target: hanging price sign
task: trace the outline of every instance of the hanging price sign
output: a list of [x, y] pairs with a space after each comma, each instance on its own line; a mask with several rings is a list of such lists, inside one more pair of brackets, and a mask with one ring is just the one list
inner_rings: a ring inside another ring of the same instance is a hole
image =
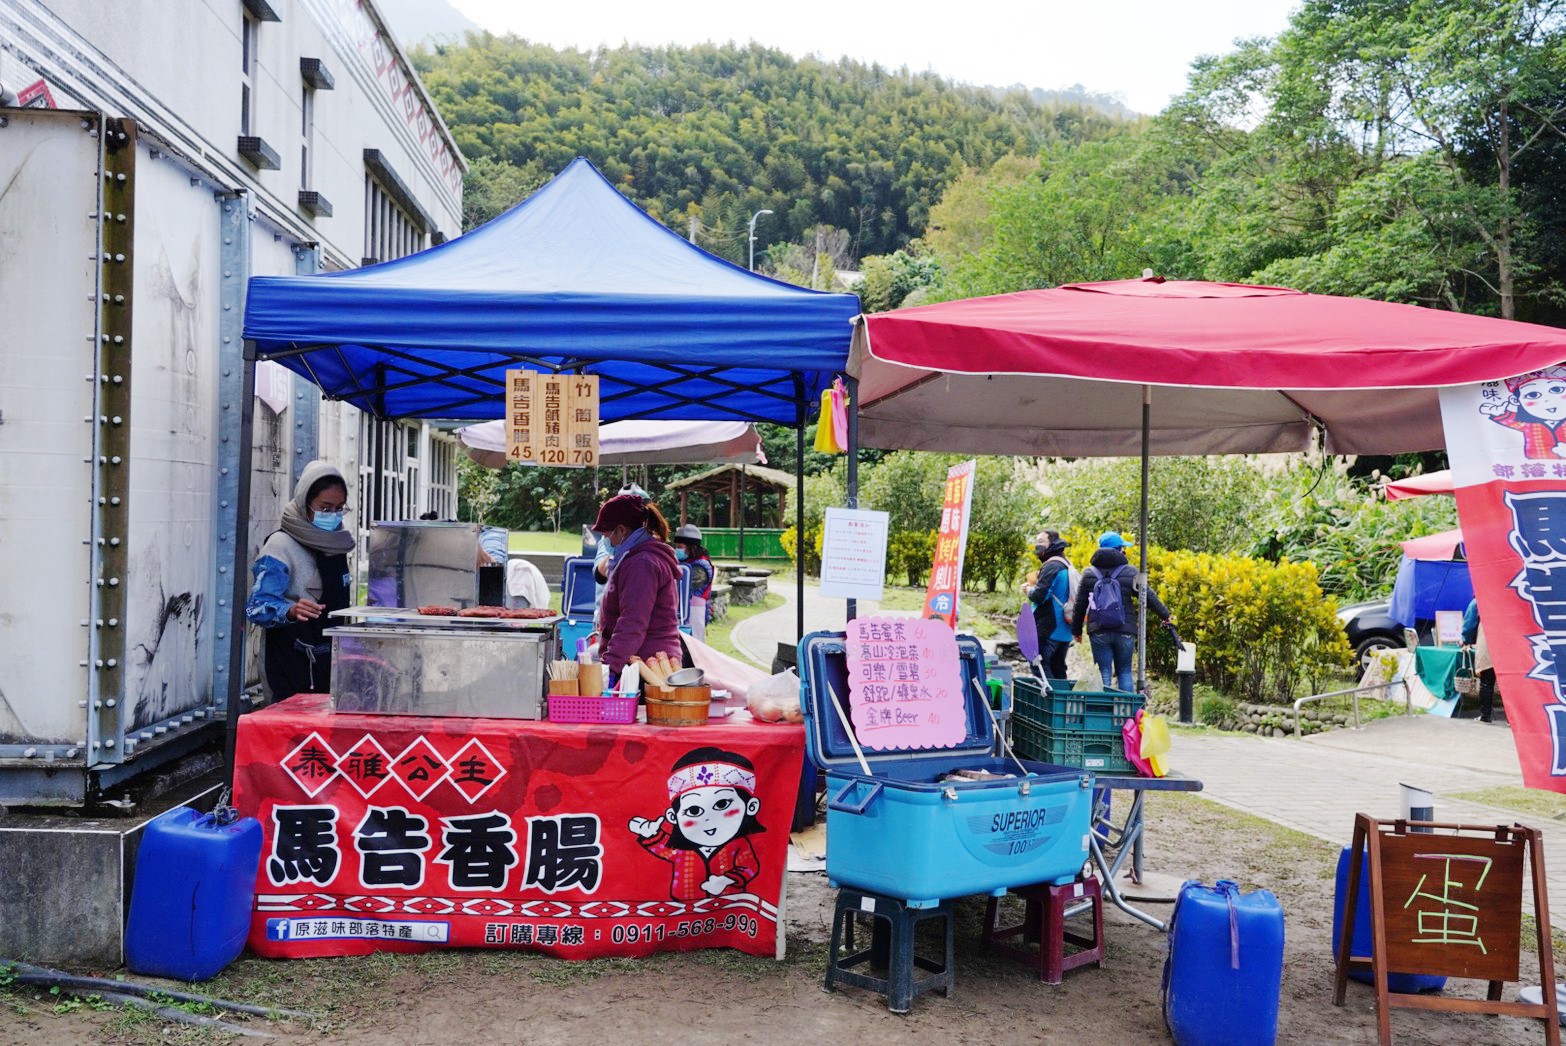
[[508, 370], [506, 386], [506, 461], [524, 464], [537, 464], [539, 451], [535, 395], [538, 374], [529, 370]]

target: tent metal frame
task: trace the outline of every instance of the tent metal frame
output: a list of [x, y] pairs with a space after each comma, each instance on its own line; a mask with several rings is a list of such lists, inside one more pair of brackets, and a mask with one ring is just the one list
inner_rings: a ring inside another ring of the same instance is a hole
[[[556, 374], [589, 372], [585, 368], [612, 358], [580, 356], [552, 362], [531, 355], [494, 353], [496, 358], [482, 366], [445, 368], [443, 372], [423, 376], [390, 364], [376, 364], [377, 383], [365, 387], [337, 344], [315, 344], [261, 353], [248, 338], [243, 349], [239, 469], [237, 478], [235, 535], [248, 534], [252, 480], [256, 367], [261, 361], [297, 358], [306, 378], [323, 390], [324, 398], [345, 400], [379, 418], [448, 417], [445, 411], [502, 398], [504, 386], [476, 375], [502, 364], [523, 364]], [[720, 376], [726, 368], [646, 362], [645, 367], [670, 375], [654, 384], [634, 387], [617, 379], [610, 379], [627, 389], [602, 395], [601, 402], [615, 402], [634, 393], [654, 392], [670, 402], [617, 420], [655, 418], [684, 406], [700, 406], [711, 420], [741, 420], [754, 423], [789, 424], [759, 414], [727, 407], [718, 410], [709, 396], [696, 397], [671, 391], [682, 382], [695, 379], [738, 391], [769, 397], [794, 408], [796, 497], [795, 502], [795, 531], [803, 541], [805, 432], [812, 408], [803, 371], [776, 368], [792, 377], [793, 397]], [[226, 754], [231, 779], [244, 682], [245, 646], [248, 624], [244, 615], [250, 584], [248, 564], [234, 570], [229, 627], [229, 672], [226, 699]], [[454, 379], [485, 380], [485, 389], [451, 386], [472, 396], [417, 415], [394, 415], [362, 406], [365, 400], [384, 402], [385, 393], [429, 381], [449, 383]], [[359, 390], [349, 396], [328, 396], [308, 357], [317, 352], [335, 352], [346, 373], [353, 376]], [[840, 371], [850, 395], [848, 410], [849, 443], [846, 501], [849, 508], [857, 507], [857, 462], [858, 454], [857, 379]], [[799, 638], [804, 636], [805, 573], [800, 555], [796, 567], [796, 627]], [[417, 360], [405, 351], [376, 346], [378, 350], [400, 359]], [[387, 371], [397, 371], [416, 380], [387, 382]], [[846, 609], [850, 621], [856, 616], [856, 602], [849, 599]]]

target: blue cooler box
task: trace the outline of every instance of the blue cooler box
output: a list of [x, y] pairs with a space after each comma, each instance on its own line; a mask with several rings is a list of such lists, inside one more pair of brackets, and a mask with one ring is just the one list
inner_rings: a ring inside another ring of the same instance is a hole
[[[1016, 886], [1073, 881], [1088, 859], [1093, 776], [1079, 769], [994, 757], [995, 730], [987, 708], [983, 650], [973, 637], [958, 637], [968, 718], [966, 738], [955, 748], [864, 753], [872, 773], [863, 774], [841, 720], [829, 702], [835, 701], [850, 720], [844, 633], [812, 633], [799, 642], [799, 661], [808, 753], [825, 774], [828, 797], [826, 872], [831, 882], [903, 899], [912, 907], [933, 907], [943, 899], [981, 893], [1000, 894]], [[958, 769], [980, 769], [1018, 776], [1011, 780], [942, 782], [942, 775]]]

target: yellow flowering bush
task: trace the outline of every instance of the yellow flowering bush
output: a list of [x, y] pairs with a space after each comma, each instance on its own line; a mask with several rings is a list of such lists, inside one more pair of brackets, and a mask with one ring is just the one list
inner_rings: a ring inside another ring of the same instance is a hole
[[[1323, 594], [1315, 563], [1275, 563], [1242, 556], [1172, 551], [1154, 548], [1149, 554], [1151, 585], [1173, 614], [1183, 638], [1198, 645], [1197, 678], [1243, 700], [1258, 701], [1293, 699], [1302, 683], [1315, 690], [1328, 671], [1350, 665], [1352, 654], [1337, 615], [1336, 601]], [[1154, 668], [1173, 669], [1174, 644], [1162, 636], [1160, 642], [1150, 643], [1150, 662]]]

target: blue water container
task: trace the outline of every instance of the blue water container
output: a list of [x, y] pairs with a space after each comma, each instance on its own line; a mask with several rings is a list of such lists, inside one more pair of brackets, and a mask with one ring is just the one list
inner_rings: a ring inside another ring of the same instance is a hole
[[1234, 881], [1220, 880], [1211, 888], [1193, 880], [1185, 883], [1178, 894], [1169, 932], [1169, 953], [1163, 976], [1163, 1000], [1165, 1019], [1176, 1046], [1269, 1046], [1276, 1041], [1284, 946], [1284, 912], [1275, 895], [1263, 889], [1243, 895]]
[[[1374, 947], [1371, 920], [1368, 856], [1367, 852], [1362, 857], [1362, 863], [1351, 948], [1351, 954], [1357, 956], [1372, 956]], [[1332, 956], [1335, 965], [1343, 921], [1352, 848], [1343, 847], [1337, 866], [1332, 939]], [[1447, 978], [1443, 976], [1388, 972], [1388, 987], [1391, 992], [1409, 994], [1444, 989]], [[1375, 980], [1370, 970], [1351, 970], [1349, 976], [1364, 983], [1373, 984]]]
[[138, 851], [125, 947], [126, 963], [132, 972], [192, 982], [212, 978], [234, 960], [243, 949], [251, 921], [255, 882], [262, 844], [262, 827], [255, 818], [233, 818], [232, 812], [206, 814], [184, 807], [168, 811], [148, 823]]

